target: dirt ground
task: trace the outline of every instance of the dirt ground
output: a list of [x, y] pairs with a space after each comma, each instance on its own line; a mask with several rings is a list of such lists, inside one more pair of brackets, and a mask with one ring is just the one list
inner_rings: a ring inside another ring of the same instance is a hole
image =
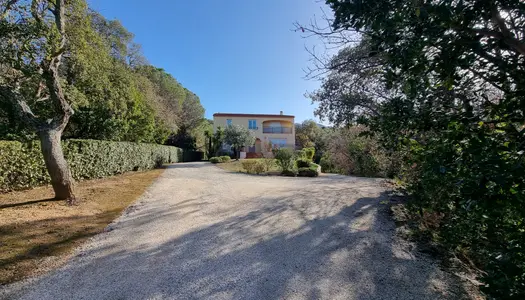
[[67, 206], [65, 202], [52, 200], [53, 192], [50, 186], [41, 187], [25, 191], [14, 192], [6, 194], [0, 194], [0, 285], [19, 280], [29, 276], [35, 275], [56, 267], [65, 262], [72, 249], [94, 235], [103, 231], [105, 227], [121, 214], [124, 209], [138, 198], [164, 170], [158, 169], [150, 171], [131, 173], [103, 179], [84, 181], [77, 183], [76, 192], [79, 202], [77, 206]]

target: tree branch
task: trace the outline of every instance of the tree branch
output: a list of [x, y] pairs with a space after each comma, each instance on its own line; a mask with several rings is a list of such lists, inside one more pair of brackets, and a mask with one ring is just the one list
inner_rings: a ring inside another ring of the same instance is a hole
[[32, 126], [37, 130], [40, 130], [44, 125], [31, 110], [26, 101], [23, 100], [21, 95], [19, 94], [10, 87], [6, 86], [0, 86], [0, 97], [10, 100], [19, 108], [20, 115], [24, 121], [28, 124]]
[[525, 43], [515, 38], [512, 32], [508, 28], [505, 23], [505, 20], [503, 20], [497, 7], [493, 6], [491, 10], [492, 17], [492, 21], [495, 27], [501, 31], [496, 31], [485, 28], [474, 28], [469, 30], [473, 32], [484, 36], [491, 37], [501, 40], [510, 47], [521, 55], [525, 55]]
[[5, 19], [7, 17], [8, 13], [12, 6], [18, 2], [18, 0], [9, 0], [5, 5], [5, 7], [2, 13], [2, 19]]

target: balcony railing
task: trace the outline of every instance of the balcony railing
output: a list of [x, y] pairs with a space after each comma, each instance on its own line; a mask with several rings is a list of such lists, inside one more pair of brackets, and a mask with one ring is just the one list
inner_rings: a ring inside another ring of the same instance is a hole
[[263, 127], [263, 133], [267, 133], [272, 134], [270, 133], [285, 134], [291, 134], [292, 132], [292, 128], [290, 127]]
[[[272, 144], [272, 149], [278, 149], [287, 148], [293, 150], [297, 149], [295, 144]], [[255, 146], [251, 146], [249, 147], [245, 147], [246, 152], [256, 153], [257, 152], [257, 148]], [[263, 148], [265, 149], [261, 149], [258, 151], [262, 151], [266, 152], [270, 149]]]

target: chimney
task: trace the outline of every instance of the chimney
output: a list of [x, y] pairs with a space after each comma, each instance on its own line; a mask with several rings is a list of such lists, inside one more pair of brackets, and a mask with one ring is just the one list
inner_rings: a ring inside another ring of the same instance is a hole
[[280, 111], [280, 115], [283, 115], [283, 111]]

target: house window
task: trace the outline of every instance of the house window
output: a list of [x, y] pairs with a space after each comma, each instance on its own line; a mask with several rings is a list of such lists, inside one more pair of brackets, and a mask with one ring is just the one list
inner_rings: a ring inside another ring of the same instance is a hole
[[270, 142], [273, 148], [278, 148], [285, 147], [287, 142], [287, 139], [276, 139], [272, 138], [271, 137]]
[[255, 119], [251, 119], [250, 121], [249, 119], [249, 129], [251, 129], [256, 130], [257, 128], [257, 123]]
[[228, 119], [226, 120], [227, 126], [231, 126], [232, 124], [232, 119]]

